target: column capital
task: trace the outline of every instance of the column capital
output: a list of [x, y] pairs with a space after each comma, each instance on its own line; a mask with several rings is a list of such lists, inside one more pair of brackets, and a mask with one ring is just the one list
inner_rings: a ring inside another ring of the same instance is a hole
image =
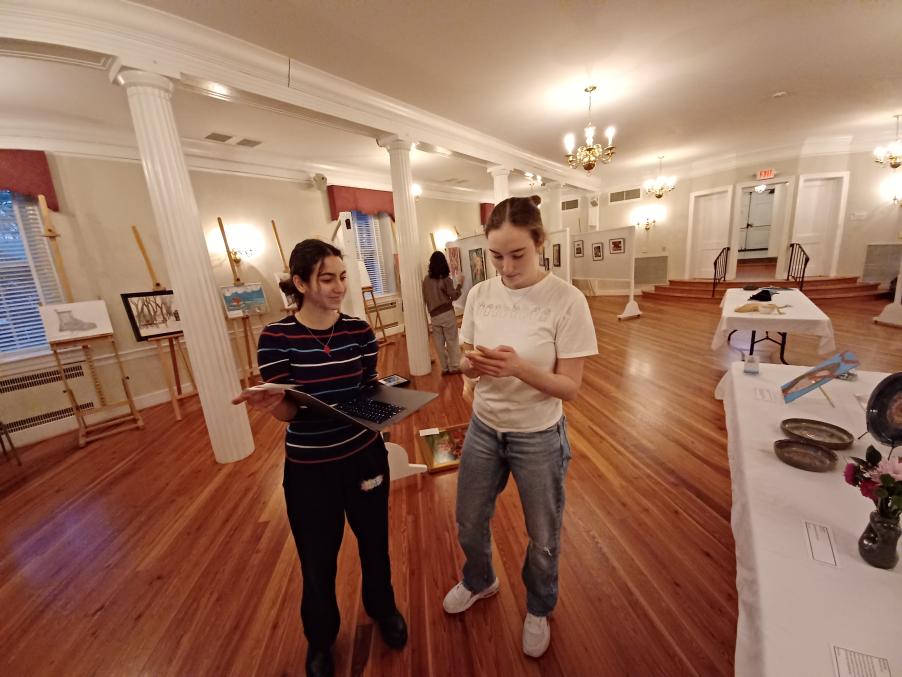
[[376, 140], [378, 145], [390, 152], [395, 151], [412, 150], [413, 144], [409, 137], [395, 134], [389, 134], [377, 138]]
[[492, 165], [487, 168], [487, 172], [494, 177], [501, 176], [509, 176], [512, 171], [510, 168], [499, 165]]
[[114, 78], [116, 83], [128, 89], [134, 86], [152, 87], [160, 90], [167, 94], [171, 95], [174, 89], [174, 85], [170, 79], [162, 75], [148, 71], [123, 69]]

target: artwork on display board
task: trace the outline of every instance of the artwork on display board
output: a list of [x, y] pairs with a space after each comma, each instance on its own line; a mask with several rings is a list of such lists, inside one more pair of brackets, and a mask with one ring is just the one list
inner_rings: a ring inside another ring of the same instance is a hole
[[560, 244], [552, 244], [552, 262], [554, 267], [561, 267], [561, 258], [560, 254], [561, 246]]
[[820, 363], [792, 380], [781, 386], [784, 401], [788, 403], [842, 375], [859, 366], [859, 361], [856, 355], [846, 350]]
[[548, 258], [544, 258], [542, 264], [545, 270], [548, 271], [550, 270], [550, 261]]
[[103, 300], [89, 301], [48, 305], [39, 307], [40, 314], [48, 342], [53, 343], [112, 335], [113, 331], [107, 308]]
[[445, 249], [450, 272], [450, 276], [452, 280], [458, 280], [462, 272], [460, 247], [452, 247], [450, 246]]
[[574, 244], [574, 257], [584, 257], [584, 252], [583, 248], [585, 243], [581, 240], [575, 240], [573, 244]]
[[133, 332], [137, 341], [145, 341], [151, 338], [159, 338], [182, 334], [181, 316], [173, 290], [154, 290], [154, 291], [120, 294]]
[[604, 260], [604, 248], [603, 243], [592, 243], [592, 259], [595, 261]]
[[239, 285], [225, 286], [221, 287], [221, 294], [228, 318], [233, 319], [252, 314], [263, 314], [266, 310], [266, 301], [262, 283], [255, 283]]
[[433, 472], [453, 468], [459, 464], [468, 423], [441, 428], [436, 428], [421, 430], [419, 438], [424, 459], [429, 472]]
[[609, 240], [609, 254], [625, 254], [625, 238], [615, 238]]
[[469, 250], [469, 260], [472, 284], [474, 285], [480, 282], [485, 281], [486, 275], [484, 252], [482, 248], [477, 248]]
[[290, 278], [289, 273], [273, 273], [273, 278], [276, 282], [276, 286], [280, 296], [282, 304], [282, 308], [283, 310], [295, 312], [297, 309], [294, 301], [290, 300], [282, 290], [280, 284], [282, 281]]

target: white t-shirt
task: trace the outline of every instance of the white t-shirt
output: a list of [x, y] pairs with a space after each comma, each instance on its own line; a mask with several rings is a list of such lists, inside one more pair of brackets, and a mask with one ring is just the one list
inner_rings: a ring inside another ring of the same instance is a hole
[[[503, 345], [512, 347], [520, 357], [547, 372], [554, 372], [557, 358], [575, 358], [596, 355], [598, 351], [594, 327], [587, 301], [579, 290], [552, 274], [548, 274], [533, 286], [520, 289], [509, 289], [503, 285], [501, 276], [491, 278], [474, 286], [467, 296], [461, 334], [463, 342], [491, 348]], [[499, 432], [534, 432], [550, 428], [562, 417], [562, 400], [543, 393], [515, 377], [481, 376], [475, 388], [474, 412], [479, 419]]]

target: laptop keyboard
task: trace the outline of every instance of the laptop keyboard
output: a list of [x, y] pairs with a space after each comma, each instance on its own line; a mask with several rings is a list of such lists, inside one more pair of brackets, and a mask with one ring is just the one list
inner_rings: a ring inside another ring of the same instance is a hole
[[404, 407], [394, 405], [380, 401], [371, 399], [361, 399], [338, 404], [335, 408], [349, 415], [375, 423], [380, 424], [388, 420], [405, 409]]

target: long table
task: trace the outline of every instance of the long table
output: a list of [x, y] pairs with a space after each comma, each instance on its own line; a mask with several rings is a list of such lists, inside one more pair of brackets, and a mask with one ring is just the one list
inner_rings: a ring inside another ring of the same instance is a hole
[[[778, 305], [788, 305], [781, 313], [763, 314], [759, 312], [739, 313], [734, 309], [747, 302], [754, 291], [733, 288], [726, 290], [722, 303], [722, 314], [712, 342], [712, 349], [716, 349], [728, 341], [732, 334], [740, 330], [752, 331], [749, 349], [750, 354], [754, 353], [755, 345], [763, 341], [771, 341], [780, 345], [780, 359], [786, 365], [785, 352], [788, 333], [819, 336], [818, 352], [823, 353], [835, 350], [834, 334], [830, 318], [799, 290], [795, 289], [780, 290], [774, 295], [773, 302]], [[780, 336], [779, 341], [770, 337], [770, 331]], [[764, 332], [765, 336], [756, 339], [756, 332]]]
[[[806, 367], [761, 364], [759, 375], [744, 375], [742, 362], [736, 362], [718, 386], [717, 397], [724, 401], [733, 496], [732, 525], [736, 546], [739, 609], [735, 663], [736, 676], [834, 676], [902, 677], [902, 563], [893, 570], [879, 570], [862, 561], [856, 545], [874, 505], [844, 481], [842, 473], [846, 455], [863, 456], [871, 437], [867, 434], [850, 449], [840, 452], [836, 469], [825, 473], [805, 472], [782, 463], [773, 452], [773, 442], [783, 437], [779, 423], [789, 417], [811, 418], [837, 424], [857, 436], [866, 430], [864, 408], [859, 403], [886, 374], [860, 371], [857, 382], [832, 381], [825, 386], [836, 408], [816, 390], [787, 405], [782, 401], [779, 386], [805, 371]], [[876, 445], [885, 455], [888, 449]]]

